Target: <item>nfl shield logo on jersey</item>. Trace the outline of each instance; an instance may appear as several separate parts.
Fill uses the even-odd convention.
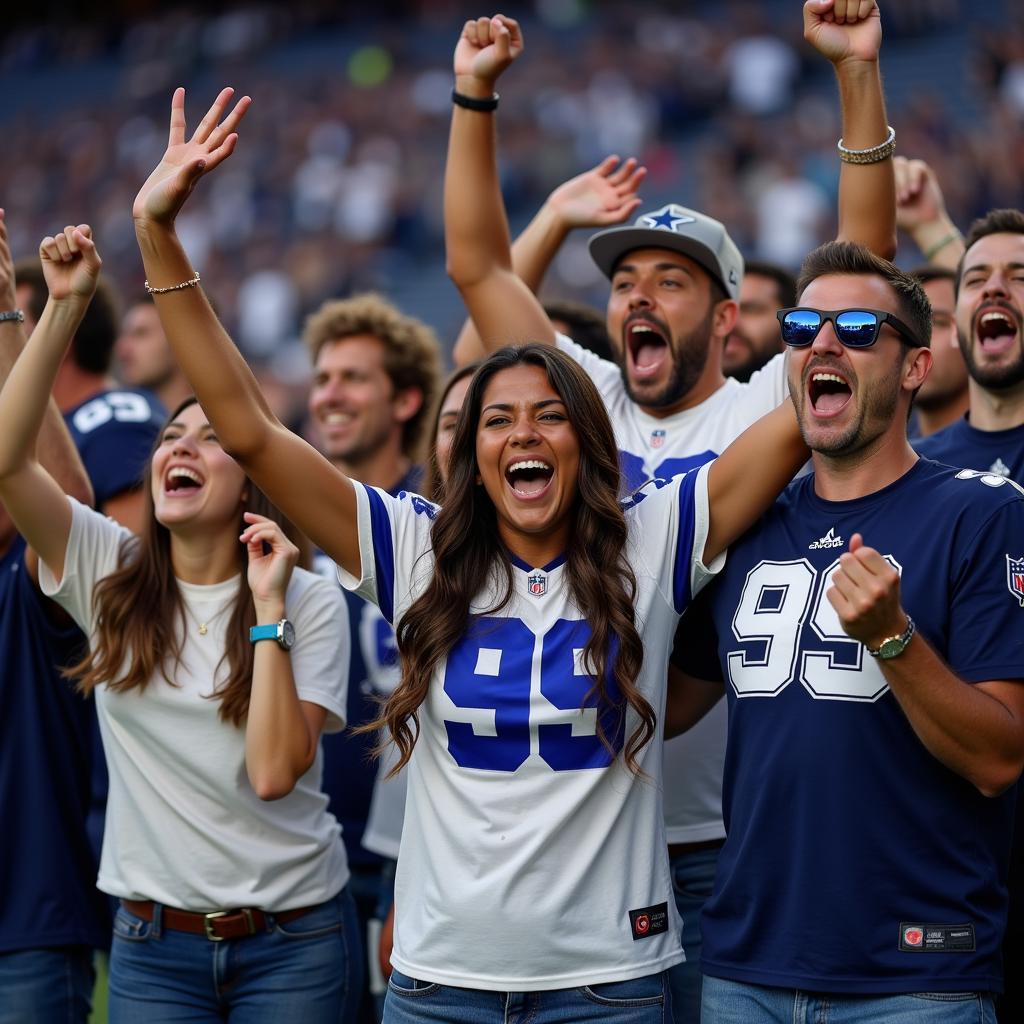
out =
[[[1007,554],[1007,581],[1008,587],[1012,595],[1020,601],[1021,607],[1024,607],[1024,558],[1013,559]]]
[[[529,576],[527,581],[529,592],[534,596],[543,596],[546,592],[546,576],[540,573]]]
[[[666,437],[666,431],[663,429],[652,430],[650,442],[652,448],[660,448],[664,445]]]

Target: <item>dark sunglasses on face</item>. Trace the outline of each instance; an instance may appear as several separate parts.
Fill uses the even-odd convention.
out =
[[[889,323],[907,344],[916,347],[920,344],[909,327],[893,314],[882,310],[863,308],[836,310],[822,310],[806,307],[793,307],[776,311],[780,324],[782,340],[790,347],[805,347],[812,344],[826,321],[831,322],[837,338],[847,348],[866,348],[874,344],[883,324]]]

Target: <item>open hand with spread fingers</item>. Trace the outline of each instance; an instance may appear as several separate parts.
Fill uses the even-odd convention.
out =
[[[596,166],[566,181],[552,192],[547,202],[567,228],[608,226],[625,222],[642,202],[636,192],[648,172],[633,156],[621,162],[618,156],[610,155]]]
[[[160,162],[143,185],[133,204],[133,216],[137,222],[150,221],[167,224],[172,222],[202,175],[212,170],[231,154],[237,141],[236,129],[251,104],[250,96],[242,96],[225,118],[223,114],[235,91],[229,87],[222,90],[190,138],[186,139],[185,90],[180,87],[175,90],[172,99],[168,146]]]

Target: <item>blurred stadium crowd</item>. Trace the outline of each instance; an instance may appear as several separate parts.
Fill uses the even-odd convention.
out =
[[[227,82],[255,97],[244,148],[180,222],[181,235],[232,335],[271,381],[305,383],[308,363],[297,339],[303,317],[328,297],[377,288],[452,341],[463,313],[444,273],[440,190],[450,105],[450,40],[466,10],[456,2],[383,3],[365,7],[308,0],[304,3],[228,5],[215,14],[179,6],[154,11],[132,4],[75,25],[74,15],[13,27],[0,45],[0,74],[6,82],[0,176],[15,256],[28,255],[56,222],[90,220],[104,248],[106,271],[130,302],[141,290],[142,277],[129,214],[137,183],[163,150],[166,97],[175,84],[188,83],[192,110],[210,101],[214,82]],[[728,224],[743,253],[792,266],[833,229],[837,124],[829,70],[812,59],[784,2],[586,3],[581,0],[533,0],[516,10],[530,43],[529,84],[505,98],[502,121],[503,185],[513,227],[523,224],[555,185],[611,153],[635,155],[651,169],[643,190],[645,207],[680,197]],[[991,207],[1024,205],[1024,12],[1008,2],[979,5],[957,0],[903,0],[887,10],[883,71],[900,153],[926,159],[938,174],[953,221],[962,224]],[[580,237],[565,246],[548,281],[551,295],[600,302],[601,283]],[[990,160],[992,139],[1013,159]]]

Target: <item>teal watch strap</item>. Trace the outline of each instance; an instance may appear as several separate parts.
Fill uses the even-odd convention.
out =
[[[249,636],[250,642],[254,643],[261,640],[277,640],[278,636],[278,623],[270,623],[272,624],[256,625],[251,627]]]

